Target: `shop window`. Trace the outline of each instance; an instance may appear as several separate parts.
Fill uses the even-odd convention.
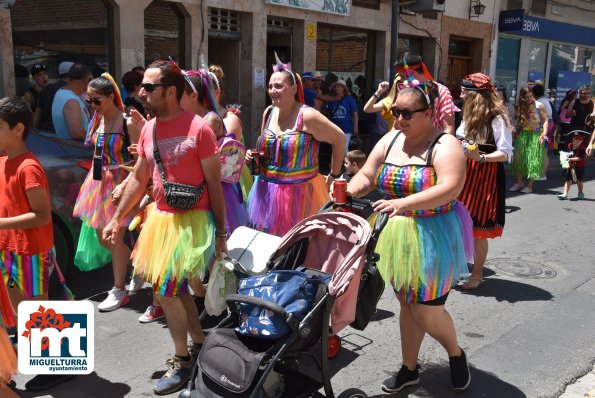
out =
[[[520,39],[517,39],[505,37],[499,37],[498,42],[498,46],[496,70],[496,83],[504,86],[509,97],[509,102],[514,103],[516,102],[518,67],[520,48]]]
[[[366,77],[366,63],[368,55],[368,33],[360,31],[331,27],[319,24],[317,34],[316,65],[316,69],[327,73],[331,73],[339,79],[345,80],[352,91],[357,95],[365,91],[365,87],[358,87],[355,82],[358,76]],[[328,90],[328,82],[323,86],[323,90]]]
[[[185,66],[185,43],[184,39],[185,33],[185,18],[183,10],[179,4],[167,1],[155,0],[145,9],[144,14],[145,42],[145,60],[147,65],[156,60],[161,60],[174,59],[183,69]]]
[[[449,42],[449,46],[448,53],[449,56],[463,56],[467,57],[470,56],[471,50],[471,42],[467,40],[460,40],[451,38]]]
[[[11,19],[17,95],[22,95],[23,91],[33,83],[29,79],[30,67],[38,63],[46,65],[50,79],[58,79],[58,64],[63,61],[80,62],[92,68],[95,75],[113,69],[110,47],[112,32],[112,11],[105,0],[72,0],[68,2],[67,17],[60,18],[60,13],[66,11],[63,1],[51,0],[20,0],[10,10]]]
[[[523,7],[523,1],[521,0],[508,0],[508,5],[507,9],[509,10],[516,9],[522,9]]]
[[[545,84],[545,73],[547,58],[547,50],[548,46],[547,42],[539,41],[535,40],[531,40],[530,43],[528,58],[529,62],[528,67],[528,83],[536,83],[538,80],[541,84]]]
[[[532,1],[531,10],[530,8],[532,16],[533,15],[540,16],[546,16],[547,0],[534,0]]]

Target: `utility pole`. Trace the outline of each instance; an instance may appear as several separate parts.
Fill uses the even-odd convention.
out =
[[[389,74],[389,81],[391,84],[394,80],[396,72],[395,64],[397,61],[398,39],[398,22],[399,4],[399,0],[392,0],[391,13],[391,34],[390,51]]]

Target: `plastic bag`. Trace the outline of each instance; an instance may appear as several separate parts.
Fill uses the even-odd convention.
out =
[[[95,228],[92,227],[84,222],[81,228],[74,261],[75,266],[82,271],[91,271],[102,267],[110,262],[111,262],[111,254],[108,249],[101,245],[97,236]]]
[[[210,316],[217,316],[221,314],[227,309],[227,305],[225,301],[225,295],[228,294],[237,292],[239,281],[234,272],[234,264],[228,257],[224,257],[221,261],[217,261],[214,263],[212,271],[210,275],[205,297],[205,309]]]

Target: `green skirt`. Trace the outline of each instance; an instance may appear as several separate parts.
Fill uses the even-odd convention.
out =
[[[543,175],[543,164],[546,151],[544,144],[540,144],[539,141],[541,130],[532,131],[524,128],[520,133],[514,144],[514,150],[512,168],[513,173],[518,174],[533,180],[537,179]]]

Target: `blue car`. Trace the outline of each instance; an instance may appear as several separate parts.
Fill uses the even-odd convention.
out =
[[[85,147],[81,141],[62,140],[54,134],[32,131],[27,138],[26,144],[29,150],[34,153],[41,163],[47,175],[50,193],[54,239],[57,261],[63,273],[72,265],[78,240],[81,224],[80,219],[74,218],[72,213],[81,186],[88,172],[93,149]]]

